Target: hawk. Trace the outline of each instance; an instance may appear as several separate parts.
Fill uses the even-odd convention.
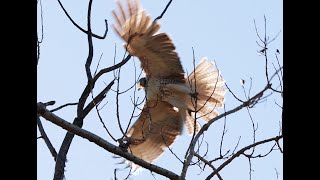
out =
[[[224,81],[219,72],[215,67],[214,63],[209,62],[207,58],[203,58],[192,73],[187,77],[181,65],[180,59],[170,38],[166,33],[159,33],[160,26],[157,21],[151,22],[151,19],[141,7],[136,0],[127,0],[127,9],[118,1],[119,12],[112,11],[118,25],[113,24],[113,28],[118,35],[127,43],[124,46],[131,55],[138,57],[141,63],[141,67],[145,73],[146,77],[139,80],[139,85],[144,88],[146,95],[146,102],[140,116],[127,133],[130,140],[129,152],[138,157],[150,163],[160,157],[164,150],[174,143],[177,136],[180,135],[184,124],[187,128],[188,134],[199,131],[200,125],[195,121],[195,116],[207,121],[217,116],[218,112],[215,109],[223,106],[225,92]]]

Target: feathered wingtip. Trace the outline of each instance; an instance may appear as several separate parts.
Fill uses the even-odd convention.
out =
[[[118,27],[114,24],[112,24],[113,28],[120,37],[122,37],[128,44],[132,36],[141,35],[151,36],[155,34],[160,29],[160,25],[156,22],[151,22],[151,18],[150,18],[139,4],[137,0],[127,0],[127,5],[128,9],[126,14],[126,12],[124,6],[118,1],[116,1],[120,12],[118,13],[117,14],[115,10],[112,10],[113,15],[116,20]]]

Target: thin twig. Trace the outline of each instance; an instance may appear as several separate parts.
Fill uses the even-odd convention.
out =
[[[244,101],[238,98],[231,90],[228,86],[226,82],[225,85],[229,91],[234,97],[235,98],[240,102],[242,102],[243,104]]]
[[[99,119],[103,126],[103,127],[111,138],[116,142],[117,141],[116,138],[113,137],[112,134],[111,134],[103,121],[98,108],[98,104],[95,103],[94,99],[93,92],[91,92],[92,97],[92,101],[94,105]]]
[[[106,96],[106,95],[109,91],[113,85],[115,80],[116,79],[113,79],[97,96],[90,102],[88,104],[84,109],[81,114],[80,118],[84,118],[95,106],[95,102],[97,104],[101,102]]]
[[[40,2],[38,0],[37,5],[38,3],[39,2],[40,6],[40,10],[41,26],[41,38],[39,41],[38,36],[38,32],[37,35],[37,66],[40,58],[40,43],[42,43],[44,37],[43,32],[43,16],[42,5],[41,0],[40,1]]]
[[[196,152],[194,155],[200,160],[204,162],[204,163],[210,167],[215,171],[216,171],[216,168],[208,161],[198,154]],[[217,174],[217,178],[218,176],[219,180],[223,180],[220,174],[218,172]]]
[[[160,16],[157,17],[154,21],[154,22],[162,18],[165,13],[170,5],[172,1],[173,0],[170,0],[163,11]]]
[[[186,174],[188,168],[192,158],[194,154],[194,149],[195,145],[199,138],[201,134],[209,128],[211,124],[217,120],[222,118],[223,117],[236,112],[240,110],[244,107],[250,106],[250,105],[258,102],[261,97],[262,97],[264,92],[269,89],[270,89],[270,84],[266,84],[268,85],[262,90],[254,96],[239,106],[216,117],[212,119],[202,127],[192,142],[192,143],[189,147],[189,154],[184,163],[181,173],[180,177],[183,179],[185,178]]]
[[[50,151],[50,152],[54,159],[54,161],[56,161],[57,153],[55,149],[49,139],[45,132],[41,122],[39,116],[37,116],[37,123],[41,136],[41,137],[44,141]]]
[[[67,106],[77,105],[79,103],[67,103],[54,109],[50,110],[50,112],[54,112],[63,108]]]
[[[232,161],[237,157],[244,153],[246,150],[251,149],[251,148],[259,145],[262,144],[273,141],[276,141],[284,137],[281,135],[279,136],[278,136],[271,138],[256,142],[256,143],[250,145],[243,148],[236,153],[229,159],[226,161],[216,169],[217,170],[213,172],[205,179],[208,180],[210,179],[215,175],[228,164]]]
[[[124,137],[125,135],[126,134],[121,125],[120,121],[119,106],[119,94],[120,78],[121,68],[118,69],[117,80],[117,89],[116,93],[117,91],[116,96],[116,112],[117,122],[120,130]]]
[[[119,68],[129,61],[132,56],[129,54],[130,55],[126,55],[128,56],[120,62],[119,63],[107,68],[101,69],[93,79],[94,82],[102,75],[106,73],[114,70]]]
[[[94,75],[95,76],[97,72],[97,70],[100,64],[100,62],[102,58],[103,52],[100,56],[98,63],[95,70]]]
[[[226,127],[226,115],[224,118],[224,123],[222,135],[220,143],[220,148],[219,153],[220,151],[220,156],[222,156],[222,148],[224,137],[224,136],[226,133],[227,132]],[[224,105],[224,112],[226,112],[225,107]]]

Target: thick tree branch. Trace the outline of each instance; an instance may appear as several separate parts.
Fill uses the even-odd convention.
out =
[[[64,7],[60,1],[61,0],[58,0],[58,2],[60,6],[66,15],[72,23],[75,26],[80,30],[85,33],[88,34],[88,31],[87,31],[82,28],[76,23],[73,20]],[[100,39],[105,39],[106,36],[108,31],[108,25],[107,20],[105,20],[106,28],[105,32],[103,36],[101,36],[94,34],[91,32],[89,33],[91,33],[93,37]]]
[[[248,146],[243,148],[236,153],[229,159],[226,161],[221,165],[213,172],[206,178],[206,180],[210,179],[222,169],[233,160],[237,157],[244,153],[247,150],[257,146],[258,145],[273,141],[277,141],[282,138],[284,137],[281,135],[279,136],[278,136],[271,138],[260,141],[259,141]]]
[[[74,137],[74,133],[67,132],[67,133],[63,141],[58,154],[55,169],[54,180],[62,180],[64,176],[64,168],[65,166],[66,156],[70,147],[72,141]],[[77,117],[74,120],[72,124],[76,126],[81,128],[83,124],[83,120],[86,116],[94,107],[94,102],[97,103],[101,102],[105,97],[105,95],[110,89],[114,82],[114,80],[110,82],[108,86],[99,93],[87,106],[84,110],[79,112]],[[87,87],[89,87],[88,84]],[[78,106],[79,108],[79,103]]]
[[[170,179],[178,179],[179,177],[178,175],[172,172],[155,165],[147,163],[147,162],[141,159],[136,157],[122,149],[110,143],[98,136],[88,131],[78,127],[68,122],[52,113],[48,110],[46,108],[43,104],[44,103],[38,103],[37,106],[37,111],[38,115],[40,115],[51,122],[59,126],[73,134],[75,134],[84,138],[94,143],[108,151],[114,154],[118,155],[127,159],[145,168],[164,176]]]
[[[89,3],[88,7],[87,22],[88,33],[87,34],[89,50],[87,60],[85,64],[86,71],[88,80],[88,83],[91,84],[92,80],[92,76],[90,68],[92,62],[93,56],[93,44],[92,39],[91,22],[91,12],[92,4],[92,0],[90,0]]]

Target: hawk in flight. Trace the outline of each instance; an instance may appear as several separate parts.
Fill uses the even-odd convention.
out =
[[[194,117],[200,117],[207,122],[219,114],[215,109],[223,106],[225,91],[223,78],[220,76],[220,72],[214,68],[214,64],[203,58],[193,72],[187,77],[184,71],[174,45],[169,37],[166,33],[159,33],[160,26],[157,21],[151,21],[151,19],[141,7],[136,0],[127,0],[127,10],[120,2],[116,2],[120,12],[112,11],[118,25],[112,25],[116,32],[126,43],[124,46],[130,54],[139,58],[143,70],[146,76],[139,81],[139,85],[144,88],[146,95],[146,102],[140,116],[127,133],[129,144],[128,151],[134,155],[150,163],[159,158],[164,151],[173,144],[177,136],[181,134],[184,124],[186,127],[189,135],[200,130],[200,126]],[[129,164],[133,167],[134,172],[140,167],[134,164]]]

